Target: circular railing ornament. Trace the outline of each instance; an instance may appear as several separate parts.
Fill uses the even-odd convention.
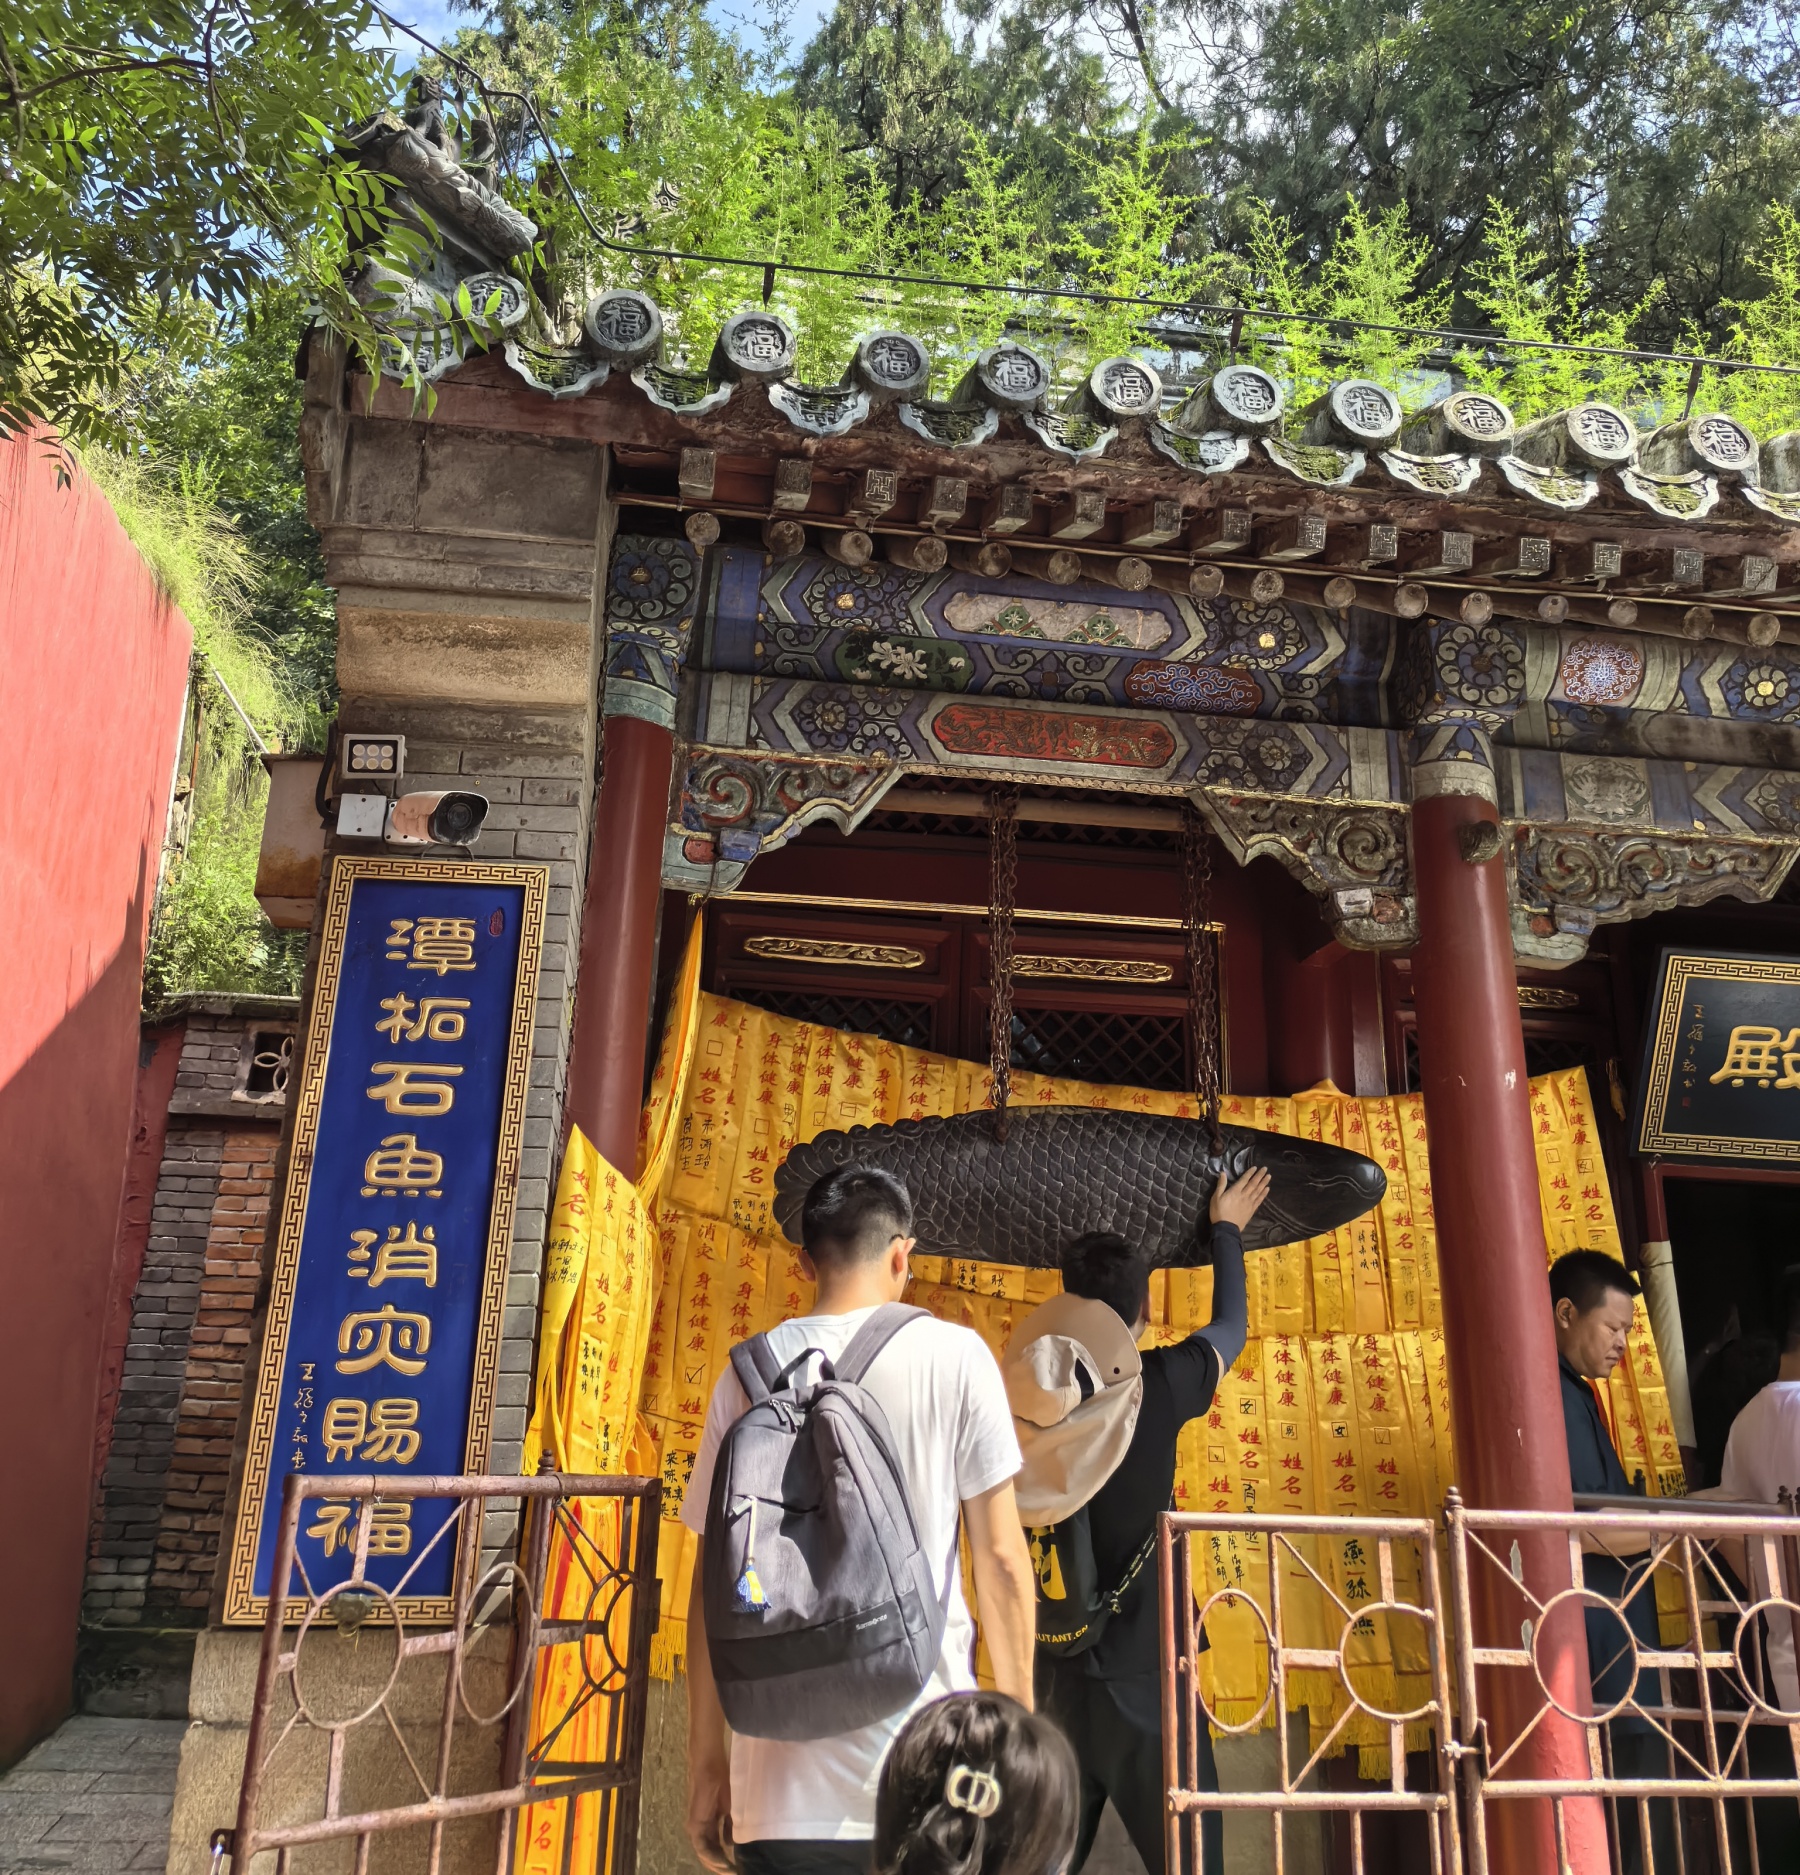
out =
[[[1216,1589],[1197,1610],[1194,1617],[1195,1635],[1204,1634],[1207,1616],[1215,1605],[1222,1604],[1228,1609],[1235,1609],[1240,1603],[1250,1607],[1263,1638],[1250,1644],[1263,1648],[1269,1663],[1263,1699],[1253,1714],[1245,1721],[1237,1724],[1226,1723],[1208,1703],[1197,1673],[1192,1677],[1192,1696],[1208,1723],[1222,1736],[1246,1735],[1261,1729],[1274,1699],[1279,1680],[1275,1667],[1279,1650],[1276,1637],[1268,1616],[1254,1599],[1241,1588]]]
[[[583,316],[583,328],[595,352],[616,368],[629,371],[654,360],[660,353],[663,337],[663,321],[659,309],[647,295],[630,289],[611,289],[590,299]]]
[[[602,1556],[605,1572],[594,1578],[581,1617],[589,1630],[580,1640],[577,1652],[583,1678],[595,1694],[608,1697],[623,1691],[630,1672],[614,1644],[613,1629],[634,1586],[630,1573]],[[598,1646],[605,1658],[597,1661],[592,1651]]]
[[[295,1636],[288,1673],[290,1690],[299,1714],[310,1724],[321,1730],[347,1731],[379,1712],[396,1684],[404,1654],[405,1635],[397,1601],[384,1587],[365,1579],[346,1579],[311,1599]],[[360,1643],[377,1601],[385,1608],[392,1630],[375,1629],[374,1633],[392,1632],[392,1658],[386,1679],[374,1697],[361,1709],[333,1718],[308,1698],[301,1674],[306,1645],[321,1617],[337,1625],[340,1620],[332,1605],[340,1595],[354,1597],[358,1603],[366,1601],[372,1606],[356,1610],[356,1634]]]
[[[509,1712],[518,1701],[530,1677],[538,1642],[539,1618],[525,1572],[513,1561],[499,1561],[483,1574],[469,1594],[462,1623],[456,1634],[452,1668],[457,1699],[471,1721],[480,1726],[494,1725]],[[503,1582],[511,1582],[513,1593],[522,1599],[526,1620],[519,1626],[524,1638],[513,1662],[510,1691],[502,1704],[489,1713],[478,1710],[470,1700],[465,1677],[465,1662],[468,1648],[495,1625],[476,1616],[490,1592],[497,1592]]]
[[[1338,1675],[1352,1704],[1359,1710],[1381,1724],[1407,1724],[1419,1722],[1433,1713],[1437,1703],[1433,1695],[1416,1707],[1402,1712],[1388,1711],[1369,1702],[1357,1690],[1351,1678],[1352,1665],[1350,1651],[1353,1636],[1377,1615],[1405,1616],[1417,1619],[1428,1632],[1435,1630],[1437,1625],[1431,1611],[1419,1606],[1396,1601],[1378,1601],[1365,1604],[1350,1615],[1340,1634],[1337,1665]]]
[[[1800,1604],[1780,1597],[1768,1597],[1754,1603],[1744,1611],[1736,1626],[1732,1646],[1740,1687],[1755,1708],[1784,1725],[1800,1724],[1800,1710],[1786,1709],[1765,1699],[1756,1689],[1761,1674],[1754,1674],[1747,1668],[1744,1649],[1747,1641],[1753,1648],[1760,1644],[1758,1615],[1767,1617],[1769,1633],[1780,1632],[1775,1624],[1778,1619],[1784,1622],[1800,1617]]]
[[[1530,1654],[1532,1668],[1545,1702],[1560,1715],[1578,1724],[1603,1723],[1611,1720],[1633,1702],[1641,1670],[1637,1639],[1619,1606],[1604,1595],[1581,1587],[1563,1590],[1546,1601],[1531,1631]],[[1546,1674],[1539,1652],[1553,1613],[1565,1606],[1573,1612],[1593,1607],[1612,1616],[1625,1640],[1613,1656],[1622,1659],[1625,1645],[1631,1652],[1631,1678],[1623,1694],[1610,1707],[1585,1714],[1561,1703]]]

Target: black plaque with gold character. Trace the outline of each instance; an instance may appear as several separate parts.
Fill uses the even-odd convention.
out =
[[[1751,1165],[1800,1165],[1800,958],[1665,949],[1650,1012],[1634,1133],[1634,1150],[1643,1155]]]

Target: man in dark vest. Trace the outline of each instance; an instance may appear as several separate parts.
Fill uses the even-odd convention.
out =
[[[1550,1281],[1572,1491],[1622,1497],[1643,1494],[1642,1476],[1627,1478],[1599,1389],[1624,1356],[1640,1287],[1620,1261],[1600,1251],[1584,1250],[1565,1254],[1551,1266]],[[1645,1579],[1649,1560],[1645,1537],[1633,1535],[1629,1545],[1582,1539],[1584,1588],[1620,1606],[1624,1617],[1590,1604],[1584,1613],[1595,1711],[1606,1711],[1631,1691],[1634,1667],[1632,1640],[1651,1651],[1661,1647],[1654,1584]],[[1650,1720],[1627,1708],[1607,1725],[1615,1777],[1658,1778],[1670,1775],[1665,1741]],[[1644,1866],[1636,1803],[1620,1800],[1616,1808],[1622,1867],[1630,1875]],[[1675,1866],[1671,1806],[1659,1799],[1650,1806],[1656,1868]],[[1659,1699],[1653,1675],[1639,1676],[1635,1699],[1650,1705]]]
[[[1130,1576],[1129,1584],[1093,1647],[1060,1657],[1038,1650],[1036,1672],[1037,1705],[1063,1728],[1075,1750],[1082,1774],[1080,1823],[1069,1875],[1082,1869],[1109,1796],[1148,1870],[1165,1868],[1158,1600],[1154,1566],[1141,1566],[1160,1514],[1172,1505],[1178,1439],[1185,1426],[1209,1410],[1216,1387],[1244,1347],[1248,1327],[1242,1231],[1269,1193],[1269,1175],[1257,1167],[1233,1184],[1221,1179],[1210,1204],[1213,1289],[1212,1322],[1174,1346],[1135,1353],[1130,1344],[1148,1328],[1149,1264],[1137,1248],[1113,1233],[1092,1233],[1075,1241],[1062,1261],[1064,1297],[1044,1307],[1044,1335],[1027,1318],[1016,1331],[1005,1370],[1016,1423],[1027,1396],[1031,1420],[1047,1438],[1049,1467],[1087,1509],[1097,1583],[1107,1594]],[[1094,1415],[1094,1435],[1080,1452],[1058,1445],[1041,1407],[1053,1376],[1048,1359],[1027,1374],[1033,1340],[1061,1342],[1072,1351],[1070,1402]],[[1107,1305],[1129,1333],[1120,1357],[1104,1351],[1105,1334],[1078,1332],[1079,1303],[1061,1307],[1072,1297]],[[1223,1875],[1222,1816],[1207,1812],[1202,1823],[1204,1875]],[[1198,1740],[1199,1788],[1217,1788],[1209,1736],[1203,1724]],[[1135,1415],[1110,1412],[1104,1394],[1136,1388]]]

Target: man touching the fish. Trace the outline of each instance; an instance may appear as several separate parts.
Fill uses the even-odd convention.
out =
[[[1038,1573],[1037,1702],[1069,1736],[1081,1768],[1080,1822],[1071,1875],[1080,1869],[1092,1846],[1105,1803],[1110,1797],[1148,1869],[1162,1865],[1164,1792],[1157,1597],[1152,1562],[1158,1516],[1172,1506],[1178,1439],[1185,1426],[1208,1411],[1220,1379],[1241,1352],[1248,1332],[1243,1234],[1270,1192],[1270,1173],[1255,1166],[1235,1180],[1221,1174],[1208,1207],[1214,1286],[1212,1321],[1177,1345],[1139,1352],[1135,1344],[1148,1327],[1149,1258],[1116,1232],[1089,1232],[1072,1242],[1062,1259],[1063,1292],[1020,1322],[1002,1369],[1025,1463],[1015,1487]],[[1202,1816],[1202,1875],[1222,1875],[1222,1817],[1216,1810]],[[1197,1739],[1199,1788],[1218,1788],[1205,1726]]]

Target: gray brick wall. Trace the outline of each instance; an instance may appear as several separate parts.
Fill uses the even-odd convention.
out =
[[[170,1111],[172,1115],[186,1114],[280,1119],[286,1103],[280,1097],[254,1096],[238,1090],[247,1045],[257,1036],[292,1036],[298,1019],[298,998],[235,999],[192,996],[181,1003],[187,1026]]]
[[[132,1625],[142,1620],[175,1443],[183,1382],[206,1262],[209,1233],[219,1185],[224,1136],[220,1126],[170,1121],[143,1267],[134,1299],[116,1417],[91,1544],[83,1607],[84,1620],[107,1625]]]

